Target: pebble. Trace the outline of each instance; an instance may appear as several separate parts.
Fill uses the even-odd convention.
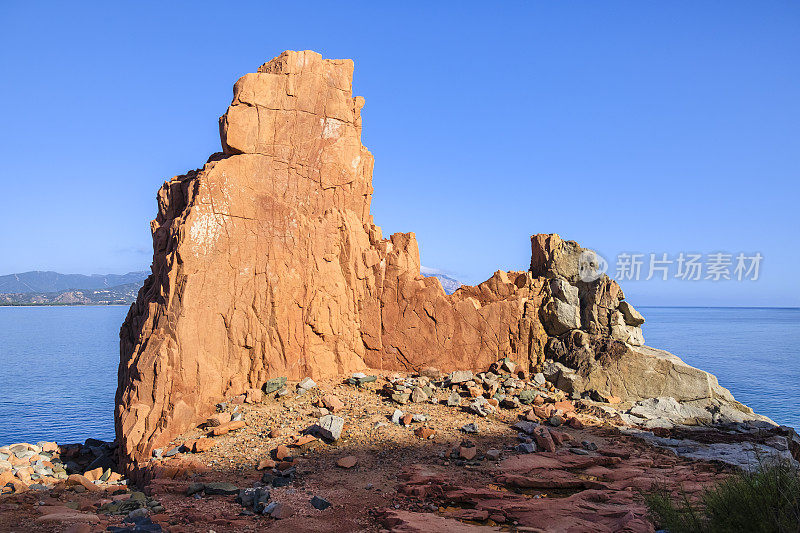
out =
[[[341,458],[337,460],[337,466],[345,469],[349,469],[354,467],[358,463],[358,459],[354,456],[346,456]]]
[[[262,513],[268,504],[270,497],[270,490],[265,487],[255,487],[253,488],[245,488],[240,490],[237,497],[237,502],[247,509],[251,509],[256,513]]]
[[[334,413],[344,408],[344,403],[339,398],[331,394],[327,394],[322,399],[322,403],[330,412]]]
[[[289,506],[285,504],[281,503],[276,503],[272,508],[269,513],[272,518],[279,519],[283,519],[291,517],[294,514],[294,510]],[[266,508],[265,511],[266,514]]]
[[[404,415],[403,411],[397,409],[396,408],[392,415],[391,419],[392,423],[399,425],[401,420],[402,419]]]
[[[491,461],[496,461],[500,458],[502,453],[500,450],[494,449],[488,449],[485,454],[487,459]]]
[[[317,418],[319,418],[328,414],[329,414],[329,410],[327,408],[321,407],[315,407],[311,412],[311,416]]]
[[[517,445],[514,449],[519,453],[526,454],[530,454],[535,452],[536,448],[535,444],[531,443],[522,443]]]
[[[450,407],[455,407],[460,406],[461,402],[461,397],[457,392],[453,391],[450,395],[447,400],[447,405]]]
[[[467,447],[462,445],[459,449],[459,457],[465,460],[470,460],[474,459],[477,454],[477,448],[474,446]]]
[[[331,503],[325,499],[316,495],[311,498],[310,502],[312,506],[316,509],[320,510],[324,510],[330,507]]]
[[[418,437],[424,439],[430,439],[434,437],[436,433],[435,430],[426,426],[422,426],[417,428],[413,433]]]
[[[396,392],[391,395],[391,399],[396,403],[403,405],[409,402],[410,397],[409,393],[400,392]]]
[[[477,434],[478,432],[478,428],[476,424],[474,423],[470,423],[462,426],[461,429],[462,432],[470,434]]]
[[[298,392],[303,391],[307,391],[317,387],[316,383],[311,377],[306,377],[297,384]]]
[[[413,389],[410,397],[412,402],[419,403],[424,403],[428,398],[428,394],[420,387],[418,386]]]

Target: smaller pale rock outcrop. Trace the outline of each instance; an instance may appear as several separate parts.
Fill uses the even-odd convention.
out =
[[[625,301],[621,301],[618,308],[622,314],[624,318],[625,324],[632,326],[641,326],[645,321],[644,317],[629,303]]]

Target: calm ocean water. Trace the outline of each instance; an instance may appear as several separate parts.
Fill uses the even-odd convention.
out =
[[[83,441],[87,438],[114,439],[113,413],[118,357],[118,332],[128,307],[98,307],[0,307],[0,445],[23,441],[55,440],[62,443]],[[777,421],[800,429],[800,309],[658,308],[641,308],[647,320],[644,329],[646,344],[673,352],[690,364],[716,374],[722,385],[730,389],[737,399]]]
[[[646,344],[672,352],[691,365],[716,375],[721,385],[729,389],[736,399],[777,422],[800,430],[800,308],[667,308],[643,307],[639,308],[646,319],[643,329]]]
[[[86,306],[82,307],[0,307],[0,445],[24,441],[54,440],[60,443],[81,442],[90,437],[111,441],[114,437],[113,414],[119,356],[119,329],[127,313],[128,306]]]

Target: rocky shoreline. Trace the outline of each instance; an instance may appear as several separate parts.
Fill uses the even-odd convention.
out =
[[[418,532],[437,531],[654,531],[642,495],[657,488],[696,499],[703,489],[766,460],[798,464],[800,437],[740,403],[710,374],[686,364],[673,354],[645,346],[641,326],[646,319],[627,301],[620,285],[600,271],[595,253],[555,234],[532,235],[530,268],[523,271],[498,271],[485,282],[446,294],[439,279],[422,276],[415,234],[399,232],[386,239],[370,214],[373,160],[361,141],[363,98],[352,96],[352,61],[324,59],[317,53],[287,51],[241,78],[234,87],[234,98],[220,122],[221,149],[201,168],[167,181],[158,193],[158,215],[151,225],[154,251],[152,269],[121,327],[114,444],[88,440],[84,445],[20,444],[0,449],[0,531],[168,531],[172,533],[270,530]]]
[[[529,373],[505,357],[484,372],[454,371],[446,375],[431,367],[416,373],[361,372],[333,379],[290,381],[280,377],[216,405],[217,412],[198,427],[176,438],[141,465],[143,483],[138,487],[122,477],[113,444],[90,440],[84,445],[16,445],[0,448],[2,486],[0,529],[14,531],[14,519],[30,524],[30,531],[240,531],[291,528],[300,531],[323,531],[333,523],[342,531],[565,531],[590,527],[594,531],[653,531],[639,492],[664,486],[693,495],[733,472],[765,460],[800,460],[800,439],[793,430],[758,419],[705,425],[663,420],[685,411],[668,401],[625,403],[614,397],[598,398],[596,393],[569,389],[568,368],[546,361],[542,372]]]

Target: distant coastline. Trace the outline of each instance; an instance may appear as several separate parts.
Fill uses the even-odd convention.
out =
[[[71,289],[59,291],[46,292],[0,293],[0,305],[21,306],[50,306],[73,305],[129,305],[135,301],[142,283],[130,283],[118,286],[100,289]]]
[[[0,276],[0,306],[26,307],[55,306],[118,305],[130,305],[136,300],[138,292],[144,281],[150,273],[146,271],[129,272],[124,274],[95,274],[91,275],[75,274],[66,274],[50,271],[31,271],[27,272]]]

